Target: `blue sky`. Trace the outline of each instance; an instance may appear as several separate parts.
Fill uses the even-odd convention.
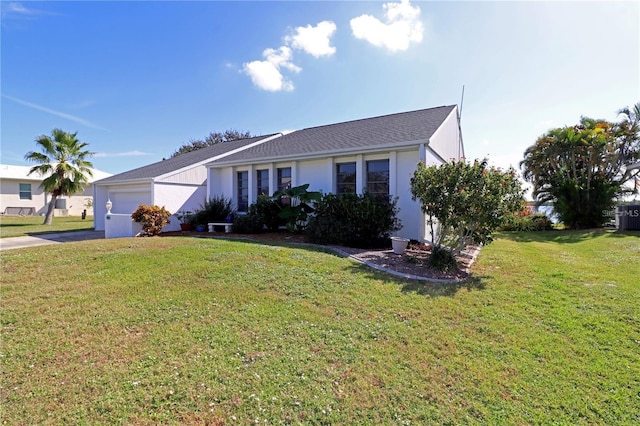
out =
[[[36,148],[33,139],[56,128],[75,132],[95,152],[94,167],[114,174],[160,160],[191,140],[231,128],[259,135],[443,105],[459,104],[465,86],[461,125],[468,159],[487,157],[499,167],[517,166],[525,149],[549,128],[575,124],[581,115],[614,120],[618,109],[640,102],[640,2],[631,2],[415,2],[309,2],[305,1],[217,2],[141,2],[1,1],[1,163],[23,165],[25,153]]]

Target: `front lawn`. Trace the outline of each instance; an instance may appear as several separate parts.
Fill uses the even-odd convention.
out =
[[[2,327],[0,401],[2,421],[8,424],[622,424],[640,424],[640,290],[639,233],[557,231],[534,234],[502,234],[494,243],[484,248],[474,269],[475,279],[461,285],[433,285],[400,280],[331,254],[302,247],[268,246],[255,243],[198,238],[149,238],[100,240],[0,252],[2,266],[0,320]]]
[[[38,216],[28,216],[24,217],[14,216],[0,216],[0,238],[22,236],[49,233],[88,230],[93,230],[94,225],[92,216],[88,216],[84,221],[78,216],[58,217],[54,217],[51,225],[43,225],[44,217]]]

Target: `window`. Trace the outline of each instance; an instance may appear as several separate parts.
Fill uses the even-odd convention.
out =
[[[269,187],[269,170],[265,169],[266,170],[257,170],[257,195],[262,195],[263,194],[268,196],[270,194]]]
[[[238,171],[237,174],[237,208],[239,212],[244,212],[248,211],[248,199],[249,201],[248,192],[248,171]]]
[[[283,191],[291,188],[292,179],[291,178],[291,168],[290,167],[286,168],[277,168],[277,179],[278,191]]]
[[[389,160],[377,160],[373,161],[367,161],[366,165],[367,181],[367,192],[376,195],[389,195]]]
[[[356,165],[355,161],[350,163],[344,163],[336,164],[336,194],[351,193],[356,193]]]
[[[291,188],[292,179],[291,178],[291,168],[277,168],[277,179],[278,191],[284,191]],[[280,197],[280,201],[284,206],[290,205],[291,201],[289,197],[285,196]]]
[[[26,184],[20,183],[19,186],[19,199],[24,200],[31,200],[32,198],[31,188],[31,184]]]

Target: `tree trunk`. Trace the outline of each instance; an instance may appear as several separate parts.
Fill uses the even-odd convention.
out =
[[[47,212],[43,225],[51,225],[52,223],[53,218],[56,199],[57,199],[57,195],[52,195],[52,198],[49,204]]]

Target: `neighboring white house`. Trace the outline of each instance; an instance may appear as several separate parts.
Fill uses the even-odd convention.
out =
[[[452,105],[333,124],[296,131],[224,157],[208,163],[207,196],[222,195],[233,200],[238,211],[243,212],[261,193],[270,194],[286,187],[310,184],[309,190],[330,193],[352,192],[361,193],[366,191],[398,197],[399,217],[404,227],[396,235],[409,238],[426,239],[426,217],[422,212],[418,201],[412,201],[410,180],[419,162],[434,165],[465,158],[457,105]]]
[[[32,166],[0,165],[0,214],[39,215],[46,214],[51,195],[44,192],[41,185],[43,178],[39,173],[28,175]],[[111,174],[92,168],[93,176],[89,178],[89,183],[83,193],[70,196],[59,197],[56,202],[55,216],[80,216],[86,208],[88,215],[93,215],[93,210],[89,206],[93,196],[92,185],[93,181],[111,176]]]
[[[96,230],[105,230],[106,203],[109,199],[112,204],[111,213],[130,215],[141,204],[163,206],[172,213],[197,210],[205,201],[207,195],[206,186],[207,171],[204,164],[252,147],[280,136],[276,134],[231,141],[217,144],[122,173],[94,182],[94,205],[95,213],[94,222]],[[171,223],[163,230],[168,231],[180,229],[178,220],[172,216]]]

